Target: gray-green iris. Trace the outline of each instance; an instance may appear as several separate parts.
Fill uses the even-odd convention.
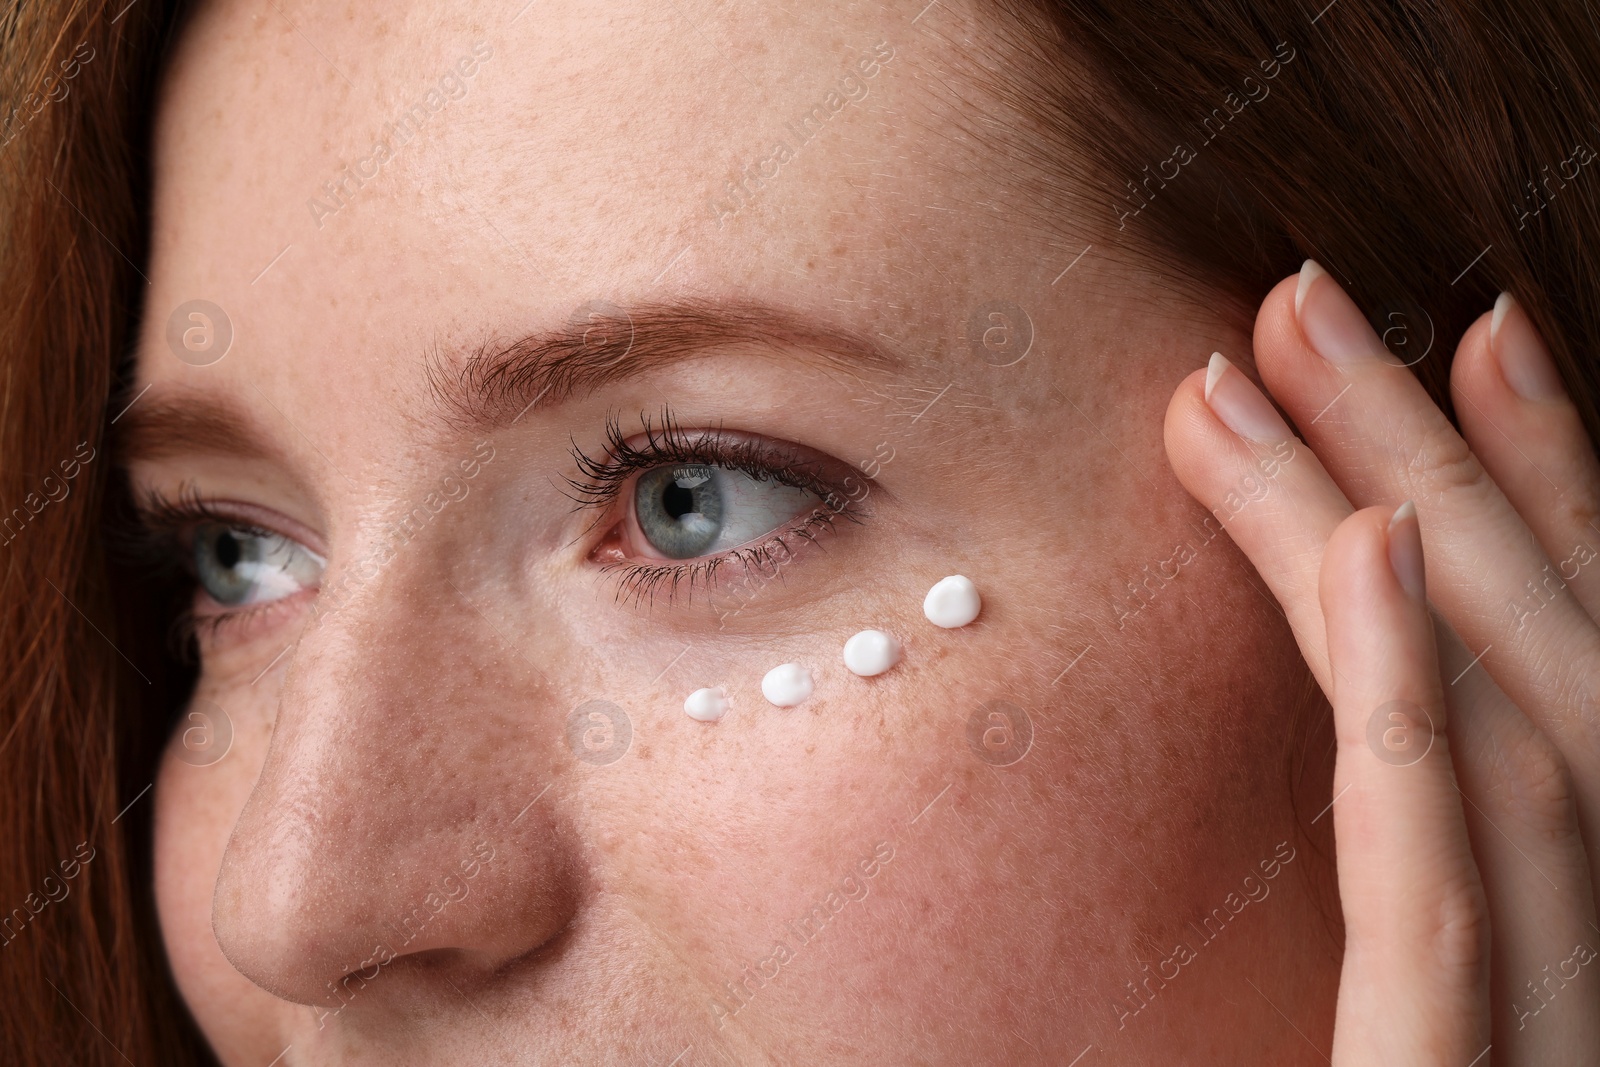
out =
[[[689,464],[656,468],[642,475],[636,484],[635,512],[641,531],[655,549],[668,558],[687,559],[706,554],[717,542],[723,531],[724,492],[719,468],[705,465]]]
[[[194,561],[200,585],[211,598],[223,605],[241,605],[280,598],[316,584],[323,566],[321,557],[292,540],[278,534],[217,524],[203,524],[195,530],[193,542]]]
[[[263,553],[260,539],[248,533],[222,526],[206,525],[196,530],[194,541],[194,557],[200,583],[210,597],[223,604],[240,604],[248,598],[255,583],[249,567],[241,568],[241,564],[259,561]]]

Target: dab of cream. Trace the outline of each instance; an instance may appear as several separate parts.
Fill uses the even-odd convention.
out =
[[[786,708],[796,706],[810,697],[814,689],[812,676],[807,669],[796,663],[787,663],[771,669],[764,677],[761,684],[763,696],[773,705]]]
[[[879,675],[896,665],[901,655],[901,645],[898,639],[891,634],[877,630],[864,630],[851,637],[845,644],[843,650],[843,660],[848,669],[859,676],[868,677]]]
[[[954,575],[943,578],[930,589],[924,600],[924,613],[929,621],[942,628],[956,628],[964,626],[976,619],[981,609],[981,599],[973,582],[964,576]]]
[[[684,710],[693,719],[704,722],[715,721],[724,716],[729,709],[730,703],[721,687],[714,688],[702,688],[695,691],[685,700]]]

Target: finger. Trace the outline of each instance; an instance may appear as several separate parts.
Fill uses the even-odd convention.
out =
[[[1463,435],[1475,454],[1538,539],[1549,561],[1540,573],[1526,577],[1524,595],[1506,609],[1520,623],[1566,591],[1575,597],[1592,618],[1600,618],[1600,464],[1578,411],[1565,390],[1548,351],[1528,315],[1507,292],[1497,300],[1493,313],[1476,323],[1463,338],[1451,369],[1452,394]]]
[[[1600,686],[1600,629],[1573,598],[1558,598],[1522,625],[1510,619],[1504,607],[1522,598],[1524,583],[1548,562],[1532,533],[1413,375],[1394,363],[1362,315],[1333,279],[1309,262],[1293,285],[1283,282],[1269,296],[1256,323],[1256,348],[1265,381],[1302,428],[1335,481],[1354,505],[1408,498],[1417,500],[1433,576],[1432,599],[1511,699],[1562,745],[1577,774],[1593,783],[1595,803],[1600,804],[1600,764],[1592,740]]]
[[[1600,968],[1585,968],[1575,946],[1598,944],[1591,876],[1580,833],[1571,777],[1557,748],[1509,701],[1484,671],[1469,671],[1446,695],[1452,759],[1464,800],[1468,835],[1487,896],[1491,931],[1491,1006],[1495,1067],[1546,1067],[1593,1063],[1600,1046]],[[1444,681],[1461,674],[1475,656],[1441,620],[1435,624]]]
[[[1319,586],[1334,680],[1333,704],[1337,746],[1334,813],[1339,885],[1346,926],[1346,943],[1335,1024],[1333,1065],[1473,1063],[1490,1044],[1488,985],[1489,932],[1484,892],[1472,857],[1446,739],[1444,703],[1432,628],[1424,593],[1422,547],[1413,507],[1396,510],[1373,508],[1356,513],[1334,532],[1324,554]]]
[[[1309,448],[1299,441],[1258,388],[1220,353],[1212,356],[1208,370],[1190,375],[1176,390],[1167,412],[1163,434],[1170,463],[1185,488],[1211,512],[1211,521],[1222,526],[1253,564],[1282,607],[1302,653],[1325,694],[1331,692],[1323,618],[1316,594],[1325,541],[1353,509]]]
[[[1547,1005],[1526,986],[1552,965],[1571,970],[1574,945],[1586,939],[1593,916],[1585,857],[1559,754],[1482,671],[1468,670],[1476,657],[1443,622],[1439,623],[1447,679],[1460,679],[1446,689],[1452,736],[1467,797],[1470,840],[1489,888],[1496,969],[1494,1012],[1504,1036],[1495,1056],[1498,1064],[1551,1064],[1565,1062],[1564,1050],[1596,1047],[1600,1018],[1593,986],[1569,981],[1560,1004]],[[1222,356],[1214,356],[1203,386],[1198,373],[1179,387],[1167,414],[1167,449],[1182,482],[1218,516],[1279,598],[1325,691],[1332,697],[1316,583],[1323,544],[1351,509],[1305,447],[1287,437],[1289,430],[1260,391]]]

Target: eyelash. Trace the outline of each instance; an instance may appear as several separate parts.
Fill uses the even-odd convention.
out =
[[[255,536],[282,536],[225,510],[218,501],[202,496],[192,482],[181,485],[175,499],[151,490],[137,502],[135,518],[119,522],[113,530],[116,550],[133,564],[167,582],[182,585],[188,595],[184,606],[173,620],[170,638],[179,652],[188,650],[193,642],[204,643],[215,640],[223,631],[247,624],[282,606],[282,601],[268,601],[252,606],[201,615],[195,607],[193,594],[200,589],[193,561],[193,535],[198,525],[217,524]]]
[[[672,604],[685,584],[690,601],[697,584],[713,589],[718,572],[734,562],[748,571],[768,565],[779,566],[796,553],[786,538],[816,544],[819,533],[831,531],[839,517],[860,525],[864,520],[858,500],[852,499],[847,488],[819,472],[822,462],[754,437],[730,438],[720,426],[713,430],[684,430],[674,419],[669,408],[662,408],[658,425],[643,415],[643,442],[635,445],[624,433],[616,414],[607,416],[605,453],[599,460],[586,454],[575,441],[569,447],[580,474],[566,478],[568,493],[581,510],[592,509],[599,513],[585,534],[604,523],[634,474],[675,463],[698,463],[738,471],[758,481],[770,481],[811,492],[822,498],[802,523],[775,531],[758,542],[705,559],[673,564],[610,563],[602,569],[617,581],[617,599],[650,604],[663,592]]]
[[[580,473],[563,479],[579,510],[594,510],[598,515],[585,534],[604,522],[634,474],[672,463],[700,463],[739,471],[758,481],[770,481],[815,493],[821,500],[802,522],[772,533],[756,543],[705,559],[672,564],[611,563],[602,570],[617,581],[617,599],[653,604],[659,594],[674,602],[684,586],[690,600],[697,585],[713,589],[718,572],[734,563],[748,571],[780,565],[796,553],[790,539],[813,544],[841,518],[859,525],[864,521],[860,504],[848,488],[819,473],[820,461],[756,438],[731,438],[722,430],[684,430],[663,407],[658,424],[643,416],[643,443],[631,442],[615,413],[607,417],[604,456],[594,459],[573,442],[570,450]],[[197,526],[218,524],[256,536],[275,536],[275,532],[241,518],[185,482],[174,499],[150,491],[136,504],[136,516],[116,524],[113,544],[127,561],[170,582],[182,582],[190,596],[174,621],[172,637],[178,649],[187,649],[192,641],[213,641],[223,630],[243,625],[280,606],[281,600],[201,615],[193,605],[199,582],[194,570],[192,539]]]

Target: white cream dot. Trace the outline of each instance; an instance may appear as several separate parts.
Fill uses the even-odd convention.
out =
[[[896,665],[901,656],[901,644],[894,635],[878,630],[864,630],[850,637],[843,647],[843,660],[848,669],[859,676],[867,677],[879,675]]]
[[[704,722],[715,721],[724,716],[729,709],[730,703],[722,687],[702,688],[695,691],[685,700],[684,710],[693,719]]]
[[[812,695],[814,688],[813,680],[810,671],[796,663],[787,663],[771,669],[764,677],[761,684],[763,696],[776,707],[792,707],[801,703]]]
[[[924,613],[929,621],[942,628],[956,628],[964,626],[976,619],[981,609],[981,599],[973,582],[964,576],[954,575],[943,578],[930,589],[924,600]]]

